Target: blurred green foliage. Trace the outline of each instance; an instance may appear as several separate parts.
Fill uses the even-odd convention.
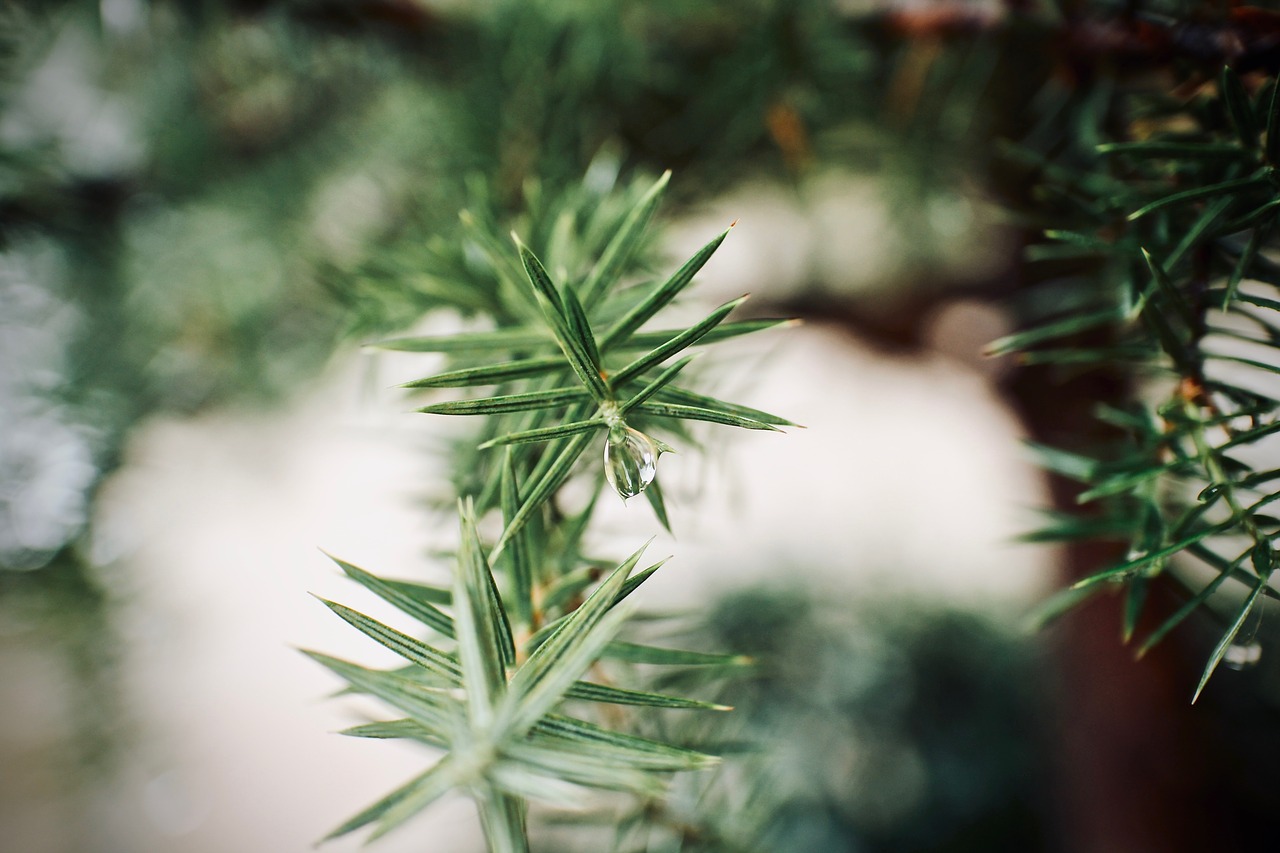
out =
[[[678,641],[686,645],[734,649],[750,656],[754,665],[724,682],[717,698],[735,707],[734,713],[709,719],[686,716],[649,719],[657,737],[710,745],[729,759],[711,775],[680,780],[668,797],[618,812],[554,816],[545,829],[564,846],[582,849],[581,834],[602,823],[615,837],[608,850],[717,852],[848,850],[875,852],[998,850],[1053,851],[1049,746],[1053,728],[1040,649],[989,618],[900,600],[848,601],[799,586],[775,584],[744,589],[726,596]],[[655,675],[656,687],[681,689],[706,681],[704,673]]]

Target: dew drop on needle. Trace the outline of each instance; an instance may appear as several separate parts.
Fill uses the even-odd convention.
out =
[[[619,426],[611,429],[605,447],[604,455],[606,478],[615,491],[625,500],[642,492],[654,480],[659,452],[653,441],[646,434],[629,427]]]
[[[1258,641],[1252,640],[1247,642],[1235,643],[1229,646],[1223,656],[1223,665],[1235,670],[1242,670],[1249,669],[1257,665],[1261,659],[1262,647]]]

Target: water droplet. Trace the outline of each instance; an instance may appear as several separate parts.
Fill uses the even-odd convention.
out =
[[[624,500],[642,492],[654,480],[659,452],[653,441],[645,434],[629,427],[619,426],[611,429],[606,443],[604,456],[606,477],[610,484]]]
[[[1252,668],[1259,663],[1262,653],[1262,644],[1255,640],[1235,643],[1228,647],[1222,658],[1223,665],[1235,670],[1243,670]]]
[[[1222,484],[1218,483],[1214,483],[1205,487],[1199,494],[1197,499],[1201,502],[1205,502],[1216,497],[1222,488]]]

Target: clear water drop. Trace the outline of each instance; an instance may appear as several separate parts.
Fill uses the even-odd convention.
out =
[[[643,433],[630,427],[620,426],[611,429],[605,447],[604,457],[606,478],[615,491],[625,500],[641,493],[654,479],[659,452],[651,438]]]
[[[1223,656],[1222,663],[1233,670],[1245,670],[1256,666],[1260,661],[1262,653],[1262,646],[1257,640],[1234,643],[1228,647]]]
[[[1219,483],[1212,483],[1201,490],[1197,497],[1198,502],[1206,502],[1216,497],[1222,489],[1223,484]]]

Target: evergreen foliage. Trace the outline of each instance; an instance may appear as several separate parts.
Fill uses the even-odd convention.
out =
[[[403,633],[333,601],[334,614],[405,661],[385,672],[314,653],[321,664],[403,716],[350,729],[351,736],[416,740],[444,753],[438,763],[333,831],[389,832],[451,789],[474,796],[492,850],[525,850],[528,800],[579,805],[587,788],[637,795],[623,834],[654,824],[672,774],[715,766],[710,747],[621,725],[616,707],[722,716],[710,683],[748,663],[736,650],[694,651],[625,640],[634,592],[662,563],[594,556],[584,544],[601,491],[644,497],[660,523],[669,524],[657,469],[663,452],[693,444],[689,422],[774,431],[791,422],[700,386],[689,350],[779,326],[774,318],[733,318],[735,299],[688,326],[661,322],[730,232],[715,234],[679,268],[658,272],[653,225],[669,182],[635,177],[676,169],[673,201],[687,203],[758,171],[800,185],[817,163],[893,173],[907,232],[927,231],[921,200],[940,185],[980,183],[1028,238],[1011,301],[1020,330],[990,346],[1053,383],[1103,376],[1094,430],[1033,448],[1045,469],[1077,483],[1077,506],[1054,514],[1029,540],[1116,543],[1127,555],[1092,571],[1043,608],[1048,618],[1103,590],[1123,588],[1124,638],[1140,656],[1197,613],[1222,623],[1194,697],[1222,663],[1247,663],[1276,562],[1280,345],[1276,216],[1280,216],[1280,15],[1266,8],[1188,0],[1014,2],[928,9],[797,0],[424,3],[395,1],[115,2],[6,3],[0,8],[5,88],[0,94],[0,241],[6,278],[42,295],[33,319],[0,317],[24,333],[71,305],[74,330],[11,349],[21,362],[0,388],[16,426],[3,435],[73,436],[87,461],[65,522],[43,542],[0,543],[0,593],[45,586],[56,639],[82,660],[101,655],[106,594],[92,570],[91,500],[120,461],[129,431],[149,416],[283,393],[346,337],[398,335],[424,312],[450,310],[472,325],[461,335],[384,339],[385,349],[445,355],[445,368],[408,384],[429,416],[474,417],[477,429],[452,457],[460,536],[450,588],[386,578],[339,560],[343,573],[422,625],[422,636]],[[126,144],[89,150],[42,102],[41,73],[73,54],[104,121]],[[1183,587],[1183,606],[1142,628],[1151,588],[1165,578]],[[342,217],[351,185],[374,187],[369,217]],[[672,670],[666,691],[631,677],[636,663]],[[37,469],[18,449],[0,443],[7,467]],[[739,843],[722,831],[705,849]]]
[[[630,735],[565,713],[564,700],[670,709],[729,710],[712,702],[581,680],[609,657],[675,667],[734,664],[732,657],[617,641],[633,605],[625,601],[662,563],[636,573],[644,547],[603,576],[581,549],[604,481],[625,500],[644,492],[662,524],[669,524],[656,475],[658,456],[670,447],[630,424],[681,433],[681,421],[692,420],[769,431],[790,423],[780,417],[699,393],[676,381],[692,357],[666,363],[692,346],[767,329],[778,321],[724,322],[741,300],[733,300],[687,328],[647,331],[648,323],[689,285],[729,232],[720,233],[664,281],[633,284],[635,255],[669,178],[665,174],[603,228],[594,215],[614,211],[584,190],[568,193],[549,233],[544,254],[562,282],[557,284],[534,252],[515,235],[510,249],[473,216],[464,216],[474,239],[475,273],[446,285],[457,293],[484,294],[497,328],[452,336],[396,338],[382,344],[392,349],[450,354],[450,369],[407,385],[413,388],[495,387],[497,394],[425,406],[425,414],[483,416],[478,441],[467,458],[473,492],[460,503],[461,542],[451,591],[392,582],[340,561],[347,575],[456,645],[452,651],[424,643],[339,604],[325,602],[340,618],[411,663],[408,670],[385,672],[310,653],[357,691],[375,696],[409,717],[352,730],[358,736],[411,738],[447,750],[440,762],[333,831],[337,836],[374,823],[373,839],[389,831],[451,789],[462,789],[475,799],[491,851],[527,851],[527,799],[578,805],[584,786],[658,796],[669,773],[711,766],[716,758],[684,747]],[[592,497],[585,508],[572,512],[556,497],[574,475],[590,478]],[[477,517],[490,511],[502,518],[501,532],[489,547],[478,534]],[[583,257],[577,235],[597,233],[599,257]],[[603,469],[582,457],[604,433]]]
[[[1263,597],[1277,597],[1269,585],[1279,521],[1265,510],[1276,500],[1277,472],[1267,463],[1280,409],[1273,387],[1280,340],[1272,314],[1280,304],[1266,294],[1280,279],[1268,249],[1274,245],[1280,105],[1274,79],[1257,73],[1242,77],[1228,64],[1212,79],[1194,67],[1105,91],[1080,92],[1045,122],[1064,122],[1075,130],[1070,147],[1047,158],[1016,152],[1039,163],[1042,195],[1056,223],[1028,253],[1030,267],[1068,263],[1085,272],[1065,286],[1059,274],[1026,297],[1039,322],[990,346],[994,354],[1018,351],[1023,362],[1070,372],[1101,370],[1122,377],[1126,400],[1098,402],[1097,418],[1115,434],[1109,447],[1035,449],[1044,467],[1082,484],[1076,501],[1099,507],[1099,514],[1056,521],[1031,539],[1123,538],[1129,549],[1124,559],[1086,576],[1045,608],[1049,614],[1113,583],[1125,584],[1124,640],[1134,636],[1149,584],[1178,558],[1211,573],[1206,583],[1193,573],[1172,574],[1189,588],[1186,602],[1140,640],[1139,657],[1223,588],[1244,586],[1245,596],[1227,606],[1223,631],[1193,695],[1197,697],[1226,655],[1247,656],[1252,637],[1245,625]]]

